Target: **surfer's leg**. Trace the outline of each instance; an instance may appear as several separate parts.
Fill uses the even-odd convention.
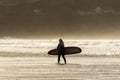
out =
[[[58,65],[60,62],[60,56],[62,55],[58,54]]]
[[[64,61],[66,65],[66,59],[64,54],[62,54],[62,56],[64,60]]]

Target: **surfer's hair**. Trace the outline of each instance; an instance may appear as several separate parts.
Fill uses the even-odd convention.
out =
[[[59,43],[64,46],[64,43],[62,39],[59,39]]]

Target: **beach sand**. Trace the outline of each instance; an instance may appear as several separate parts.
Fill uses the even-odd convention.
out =
[[[65,65],[64,66],[63,61],[61,57],[61,63],[59,66],[57,63],[57,56],[49,56],[29,57],[31,56],[23,57],[18,57],[20,56],[14,57],[10,57],[6,56],[8,57],[0,57],[0,80],[120,80],[120,58],[118,57],[88,57],[84,56],[80,57],[74,56],[75,57],[70,56],[66,56],[67,60],[67,64]]]

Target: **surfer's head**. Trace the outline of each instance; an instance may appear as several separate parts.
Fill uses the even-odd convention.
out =
[[[62,42],[64,41],[61,39],[59,39],[60,44]]]
[[[63,45],[64,45],[64,43],[62,39],[59,39],[59,43]]]

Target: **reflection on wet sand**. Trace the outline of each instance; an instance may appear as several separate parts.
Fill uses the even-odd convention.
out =
[[[119,80],[120,78],[120,58],[102,57],[71,57],[67,56],[68,63],[66,65],[62,64],[61,65],[57,64],[57,58],[55,57],[1,57],[0,60],[0,79],[3,80],[114,80]]]

